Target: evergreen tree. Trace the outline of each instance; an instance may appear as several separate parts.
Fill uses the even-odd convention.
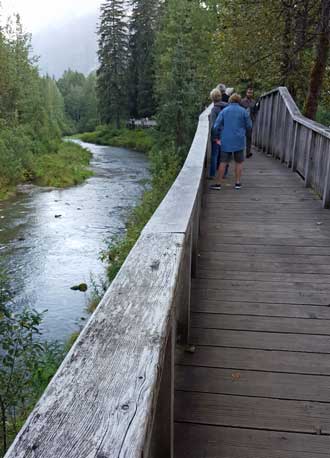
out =
[[[127,88],[126,84],[127,80],[128,40],[127,22],[125,19],[125,5],[124,0],[106,0],[101,7],[101,19],[98,32],[99,38],[99,49],[98,53],[100,66],[97,72],[98,79],[98,83],[97,87],[101,120],[104,122],[109,123],[114,120],[118,129],[120,126],[120,120],[126,113]]]
[[[198,114],[216,78],[214,65],[212,57],[215,53],[213,36],[215,28],[214,22],[217,18],[206,3],[202,3],[197,0],[183,0],[179,2],[175,0],[167,0],[165,7],[165,12],[162,26],[157,38],[157,68],[156,72],[157,80],[156,84],[159,107],[158,111],[160,128],[166,135],[175,140],[176,149],[184,149],[184,154],[190,144],[195,128]]]
[[[128,83],[129,91],[129,108],[131,116],[136,117],[148,117],[154,114],[156,109],[154,90],[155,77],[154,58],[154,50],[155,36],[159,19],[160,7],[159,0],[133,0],[133,9],[130,24],[129,55],[130,53],[129,68],[129,79]]]

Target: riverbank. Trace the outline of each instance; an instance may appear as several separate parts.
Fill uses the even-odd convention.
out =
[[[141,152],[147,153],[154,147],[156,140],[156,135],[155,131],[151,129],[147,130],[138,129],[132,130],[124,128],[120,129],[116,129],[108,126],[100,126],[93,132],[89,132],[77,135],[79,136],[76,137],[85,142],[116,147],[122,147],[135,150]]]
[[[175,151],[171,142],[167,142],[161,139],[159,132],[152,129],[144,130],[115,129],[105,126],[101,126],[95,132],[80,134],[79,138],[84,141],[90,142],[91,141],[101,145],[128,147],[148,154],[151,176],[150,185],[145,191],[138,205],[132,210],[127,219],[125,235],[115,237],[110,240],[108,249],[103,252],[102,259],[107,263],[107,280],[109,284],[115,277],[130,251],[139,237],[142,230],[164,197],[174,181],[182,165],[182,161]],[[97,290],[93,296],[89,310],[93,312],[101,298],[104,288],[100,288],[101,295]]]
[[[21,191],[9,201],[0,202],[1,227],[0,236],[0,315],[4,304],[8,302],[1,292],[13,291],[9,306],[16,304],[19,309],[28,303],[32,309],[39,311],[48,310],[42,316],[42,321],[38,327],[42,335],[38,340],[40,352],[32,367],[28,359],[25,375],[28,379],[29,393],[23,399],[12,396],[7,409],[16,415],[6,420],[7,446],[11,442],[74,341],[88,318],[86,310],[89,295],[93,290],[93,280],[106,279],[106,268],[99,258],[100,252],[108,248],[104,239],[112,239],[115,235],[124,233],[128,213],[139,201],[149,177],[149,163],[145,154],[134,151],[87,144],[81,144],[85,148],[89,148],[93,155],[90,164],[94,175],[81,186],[64,189],[44,189],[33,186],[22,187]],[[75,291],[70,288],[83,282],[89,286],[87,292]],[[8,349],[8,343],[0,338],[0,355],[4,354],[3,343]],[[1,266],[6,274],[6,284],[1,285]],[[0,414],[0,457],[3,434]],[[8,384],[0,383],[0,398]],[[17,316],[18,324],[26,323]],[[17,387],[16,380],[12,385],[14,391]]]
[[[0,200],[3,200],[15,194],[16,184],[31,183],[41,186],[45,186],[63,188],[79,184],[91,176],[92,172],[88,168],[92,156],[89,151],[77,144],[67,141],[62,141],[53,144],[53,152],[44,154],[33,154],[29,152],[25,155],[23,160],[15,163],[7,163],[3,165],[0,177]]]

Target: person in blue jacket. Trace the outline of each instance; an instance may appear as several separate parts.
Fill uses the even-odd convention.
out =
[[[246,135],[248,131],[252,129],[252,124],[251,119],[247,111],[240,105],[241,101],[241,96],[235,92],[229,99],[229,105],[220,112],[213,126],[212,133],[213,137],[221,146],[220,164],[217,175],[217,180],[216,184],[210,186],[210,189],[217,190],[221,190],[221,182],[227,165],[234,159],[235,163],[235,189],[241,189],[241,180],[244,158],[244,151],[246,144]]]

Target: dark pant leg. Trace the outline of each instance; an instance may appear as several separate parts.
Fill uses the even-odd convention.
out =
[[[251,153],[252,139],[252,130],[248,130],[246,134],[246,154],[248,157]]]
[[[219,146],[216,142],[212,141],[211,157],[210,164],[210,176],[212,177],[216,176],[216,174],[218,167],[219,155],[220,148]]]

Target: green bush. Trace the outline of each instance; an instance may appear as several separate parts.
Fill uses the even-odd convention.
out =
[[[91,171],[87,169],[92,154],[78,145],[71,142],[63,142],[56,153],[46,154],[36,158],[31,166],[30,172],[34,180],[37,184],[45,186],[65,187],[79,184],[92,175]]]
[[[152,129],[146,130],[139,129],[131,130],[125,128],[121,129],[116,129],[109,126],[99,126],[95,132],[89,132],[79,135],[80,139],[85,142],[118,147],[125,147],[139,151],[144,152],[150,151],[153,145],[155,132]]]

